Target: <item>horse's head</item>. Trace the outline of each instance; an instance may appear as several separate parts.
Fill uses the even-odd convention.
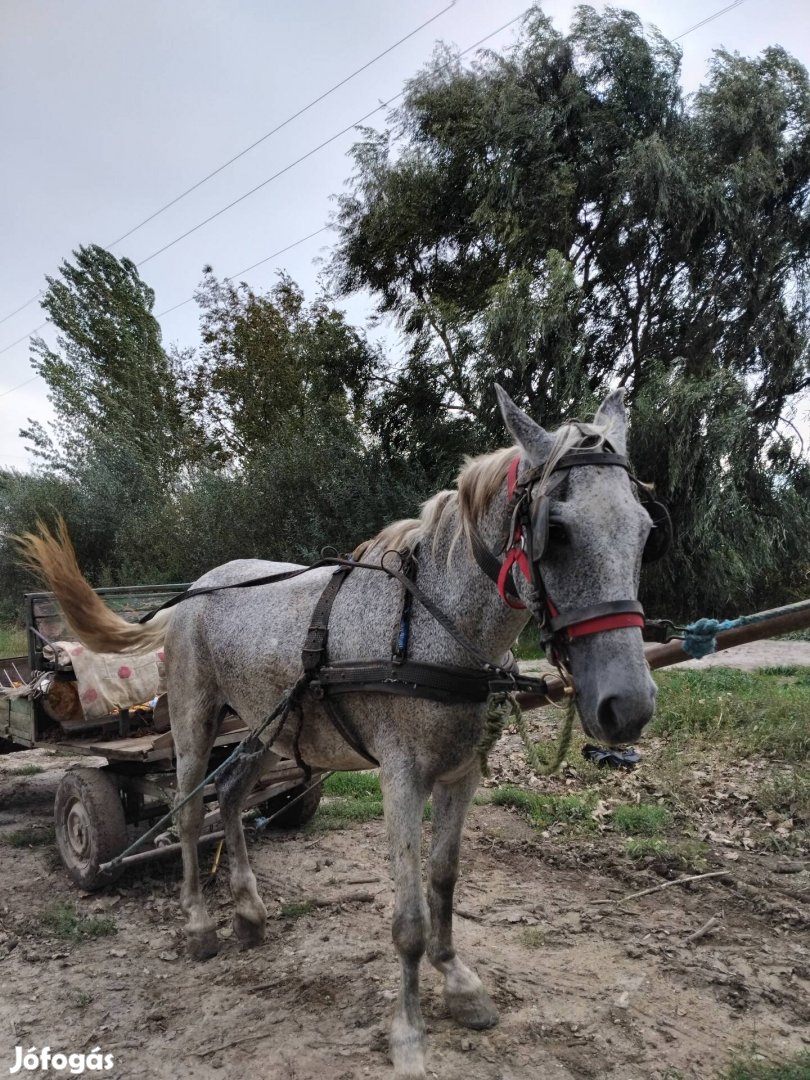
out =
[[[609,744],[634,740],[654,713],[656,689],[645,660],[642,639],[643,612],[637,602],[640,566],[652,523],[626,466],[626,414],[621,390],[609,393],[591,424],[568,424],[552,435],[521,411],[499,387],[499,401],[505,424],[521,448],[520,460],[510,477],[515,481],[509,508],[515,511],[507,543],[513,554],[515,590],[540,622],[546,648],[572,673],[582,725],[589,735]]]

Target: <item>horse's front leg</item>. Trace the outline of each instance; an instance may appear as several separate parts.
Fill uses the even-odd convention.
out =
[[[258,893],[255,876],[250,866],[242,821],[242,806],[261,774],[265,752],[260,749],[255,752],[238,755],[217,780],[217,791],[229,860],[231,892],[235,907],[233,924],[236,937],[243,949],[260,944],[264,941],[267,916],[267,910]]]
[[[471,772],[453,784],[436,783],[433,790],[432,840],[429,895],[431,926],[428,953],[430,961],[445,978],[445,1000],[449,1011],[457,1022],[468,1028],[483,1029],[494,1026],[498,1021],[498,1012],[477,975],[458,959],[453,943],[452,928],[453,900],[458,874],[461,834],[465,818],[480,777],[477,765]]]
[[[421,789],[405,764],[400,769],[382,768],[381,779],[395,893],[392,936],[401,961],[401,985],[390,1037],[390,1052],[397,1080],[425,1080],[424,1062],[425,1032],[419,998],[419,967],[427,942],[429,918],[421,883],[421,840],[423,811],[428,791]]]

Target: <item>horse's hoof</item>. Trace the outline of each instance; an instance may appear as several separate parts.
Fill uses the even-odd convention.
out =
[[[445,1001],[452,1018],[460,1025],[470,1029],[481,1030],[493,1027],[498,1023],[499,1015],[496,1007],[484,989],[481,987],[474,990],[460,991],[445,994]]]
[[[424,1062],[425,1036],[423,1027],[411,1027],[395,1020],[391,1032],[389,1048],[390,1057],[394,1067],[394,1080],[426,1080],[426,1075]]]
[[[217,954],[219,947],[216,930],[212,927],[204,930],[186,931],[186,948],[189,958],[195,961],[202,961],[212,958]]]
[[[265,940],[266,921],[255,922],[236,912],[233,919],[233,925],[234,933],[241,949],[247,949],[262,945]]]

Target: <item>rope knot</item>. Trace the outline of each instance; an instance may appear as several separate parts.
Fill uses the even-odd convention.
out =
[[[682,644],[683,650],[692,657],[698,659],[716,652],[717,646],[716,637],[717,633],[731,629],[743,624],[744,619],[720,620],[709,618],[702,618],[685,627],[686,631]]]

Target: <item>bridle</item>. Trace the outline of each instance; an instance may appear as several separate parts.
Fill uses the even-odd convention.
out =
[[[572,468],[584,466],[619,467],[627,472],[640,501],[652,519],[653,526],[641,559],[646,563],[662,557],[671,541],[671,524],[667,510],[633,474],[628,459],[618,453],[606,442],[601,449],[576,448],[567,452],[550,468],[546,465],[530,468],[520,476],[520,454],[511,461],[506,480],[509,520],[502,562],[489,550],[477,534],[473,533],[473,554],[480,567],[497,585],[499,593],[506,604],[513,609],[529,609],[539,628],[541,646],[556,665],[569,673],[568,646],[573,639],[627,627],[644,628],[646,621],[642,605],[635,599],[608,601],[560,614],[546,588],[540,568],[549,544],[551,495],[563,482]],[[532,588],[526,605],[517,596],[513,580],[515,566],[520,570]]]

